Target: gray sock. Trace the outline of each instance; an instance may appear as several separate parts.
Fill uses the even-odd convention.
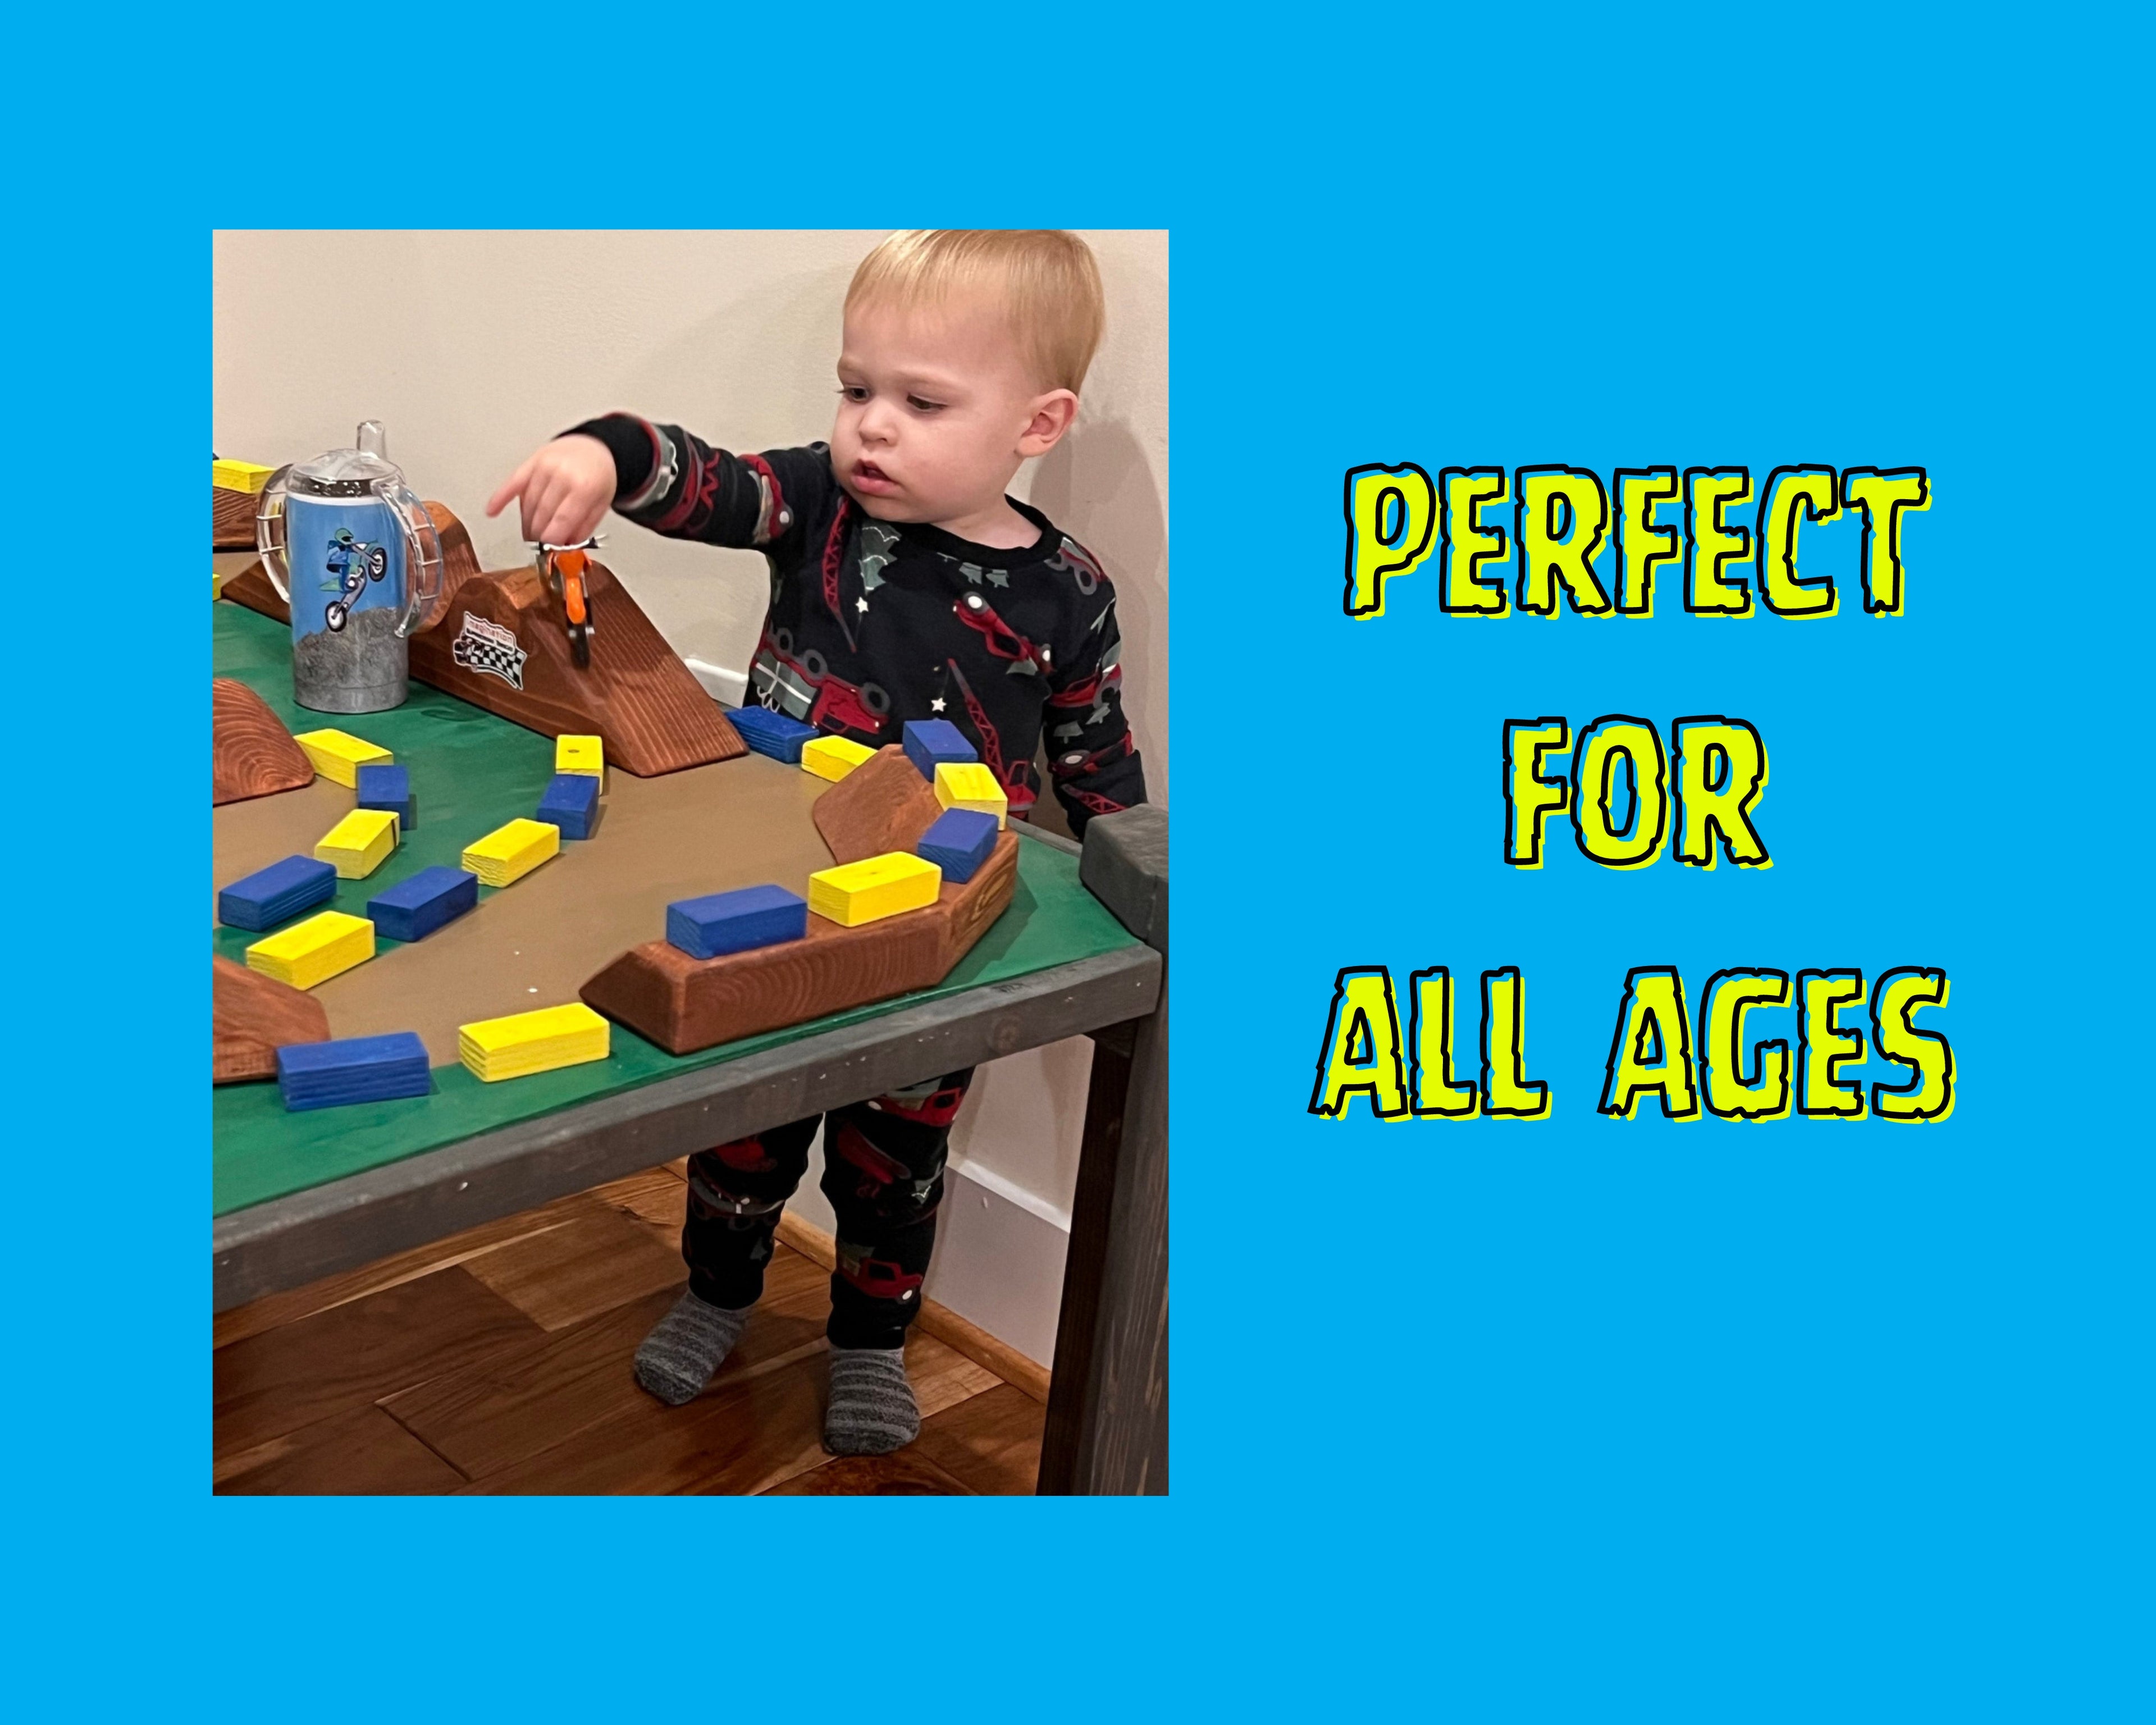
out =
[[[680,1406],[699,1395],[724,1361],[739,1336],[752,1308],[732,1310],[715,1307],[686,1291],[644,1340],[634,1358],[634,1376],[641,1386],[669,1405]]]
[[[914,1440],[920,1430],[919,1411],[906,1374],[903,1349],[849,1349],[834,1347],[830,1349],[830,1399],[824,1433],[826,1447],[837,1455],[882,1455]]]

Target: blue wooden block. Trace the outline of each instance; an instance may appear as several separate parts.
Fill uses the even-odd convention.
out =
[[[375,923],[377,936],[406,942],[419,940],[475,907],[479,880],[475,874],[443,865],[434,865],[370,899],[366,914]]]
[[[580,839],[588,838],[598,818],[600,779],[591,774],[563,773],[554,775],[538,808],[536,819],[558,826],[564,839]]]
[[[676,947],[699,959],[804,938],[808,906],[804,898],[775,885],[762,885],[670,903],[667,908],[666,939]]]
[[[221,889],[218,896],[218,921],[224,925],[251,931],[263,931],[333,898],[338,877],[333,865],[295,854]]]
[[[815,728],[783,714],[758,706],[747,706],[727,711],[726,716],[745,743],[754,752],[790,764],[799,765],[803,745],[819,734]]]
[[[938,763],[963,764],[978,761],[977,752],[954,725],[947,720],[906,721],[902,728],[902,745],[909,758],[926,779],[933,783]]]
[[[929,826],[916,846],[916,853],[925,860],[937,863],[947,879],[963,883],[969,880],[993,850],[999,829],[994,816],[975,810],[953,808],[947,810]]]
[[[357,770],[357,808],[390,811],[399,814],[401,833],[407,835],[416,828],[416,800],[410,793],[408,768],[400,764],[361,765]]]
[[[427,1051],[416,1033],[403,1032],[316,1043],[290,1045],[277,1050],[278,1081],[285,1109],[294,1111],[362,1102],[428,1096],[431,1087]]]

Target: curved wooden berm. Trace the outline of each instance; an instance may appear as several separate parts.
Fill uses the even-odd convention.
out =
[[[663,939],[634,947],[588,982],[579,992],[586,1004],[678,1055],[934,985],[941,981],[1010,904],[1017,879],[1017,835],[1007,830],[971,881],[944,883],[936,905],[850,929],[810,914],[805,939],[698,961]],[[931,791],[924,804],[911,791],[927,786],[901,749],[892,745],[818,798],[813,817],[839,863],[912,848],[941,809]]]
[[[304,787],[316,776],[309,758],[267,704],[245,685],[228,678],[213,678],[213,806]]]
[[[326,1010],[312,995],[213,954],[213,1085],[275,1077],[278,1047],[331,1040]]]

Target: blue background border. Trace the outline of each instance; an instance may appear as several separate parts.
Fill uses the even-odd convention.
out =
[[[2136,975],[2147,948],[2138,725],[2147,444],[2145,39],[2122,11],[1926,13],[1858,13],[1312,17],[1191,28],[1157,11],[960,19],[945,44],[916,15],[782,19],[366,14],[121,39],[27,39],[19,126],[27,389],[9,438],[27,542],[15,590],[25,728],[11,878],[18,898],[18,1240],[8,1256],[18,1400],[9,1427],[27,1645],[77,1712],[196,1694],[241,1716],[830,1705],[938,1713],[1438,1712],[1474,1717],[2140,1717],[2147,1712],[2149,1206]],[[199,736],[100,731],[100,685],[199,712],[199,485],[212,225],[855,225],[896,219],[1173,228],[1177,704],[1174,1497],[1165,1504],[213,1502],[208,1496],[207,1106],[199,1085]],[[1341,470],[1395,461],[1926,464],[1938,501],[1910,526],[1910,614],[1893,624],[1503,623],[1463,638],[1411,578],[1380,625],[1339,615]],[[1671,957],[1696,987],[1717,963],[1944,963],[1964,1096],[1944,1129],[1596,1126],[1585,1093],[1624,967]],[[1508,714],[1738,711],[1768,739],[1770,873],[1600,875],[1570,856],[1524,878],[1493,862],[1496,723]],[[1322,1127],[1301,1113],[1332,971],[1375,962],[1527,969],[1532,1063],[1563,1112],[1544,1127]],[[1875,729],[1835,748],[1835,720],[1881,711],[1902,688],[1926,780],[1965,836],[1938,856],[1856,847],[1910,772]],[[2102,783],[2070,849],[2060,747],[2079,715]],[[865,1601],[847,1580],[861,1549],[917,1568],[917,1581]],[[116,1098],[95,1117],[47,1104],[44,1072]],[[1971,716],[2005,705],[2017,726],[1979,754]],[[1274,862],[1296,884],[1287,912],[1256,887]],[[1406,887],[1374,894],[1369,860],[1401,861]],[[2075,1070],[2117,1075],[2093,1101],[2066,1089]],[[111,1012],[122,969],[152,1005]]]

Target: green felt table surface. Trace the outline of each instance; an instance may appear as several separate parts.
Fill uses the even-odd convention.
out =
[[[274,1081],[216,1086],[213,1094],[213,1214],[219,1215],[446,1145],[461,1138],[919,1004],[1137,944],[1079,882],[1077,858],[1045,843],[1021,842],[1018,883],[1011,906],[939,986],[684,1056],[673,1056],[616,1024],[608,1060],[495,1084],[483,1084],[459,1065],[434,1067],[429,1096],[286,1114]],[[342,881],[331,907],[364,916],[366,899],[429,865],[458,865],[462,836],[532,812],[552,773],[553,742],[415,680],[404,706],[350,720],[308,712],[292,701],[288,627],[226,600],[213,603],[214,673],[247,683],[295,732],[329,726],[355,730],[406,762],[427,761],[429,784],[454,786],[422,803],[418,827],[371,879]],[[259,934],[218,927],[213,949],[238,963]]]

